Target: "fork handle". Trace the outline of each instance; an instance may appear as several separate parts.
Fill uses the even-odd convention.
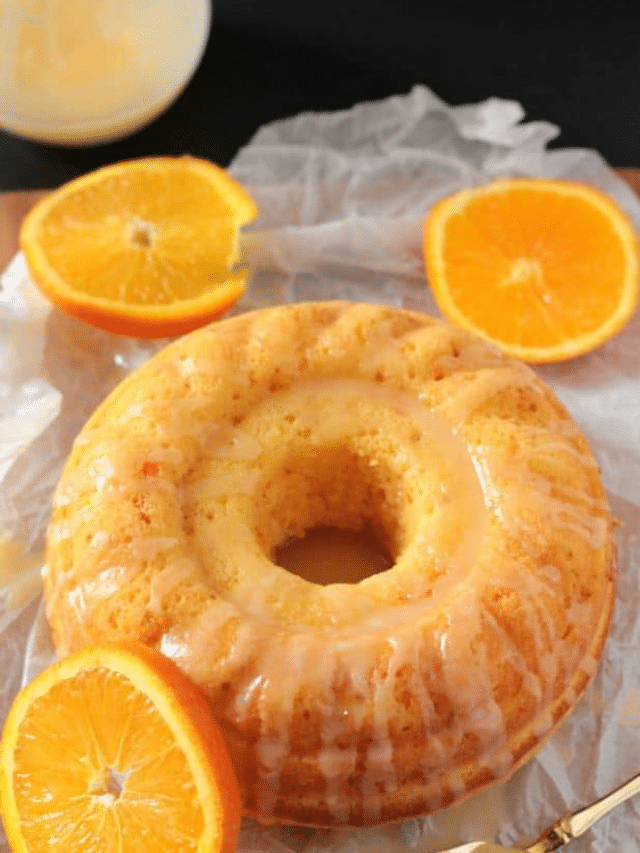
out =
[[[617,788],[594,803],[574,813],[565,816],[543,832],[541,836],[529,846],[525,848],[526,853],[550,853],[556,850],[571,840],[580,836],[585,832],[597,821],[623,802],[640,792],[640,775],[639,773]]]

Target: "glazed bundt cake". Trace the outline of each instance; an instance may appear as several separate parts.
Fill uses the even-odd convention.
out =
[[[104,641],[137,639],[163,650],[202,688],[223,731],[241,786],[246,814],[261,821],[328,826],[372,825],[439,810],[507,777],[539,748],[571,710],[596,671],[609,624],[615,585],[613,523],[595,459],[576,424],[535,372],[467,333],[418,313],[368,304],[317,302],[276,307],[228,318],[177,340],[127,378],[98,408],[76,440],[55,495],[44,577],[48,618],[59,654]],[[373,531],[394,564],[357,582],[324,583],[322,564],[310,581],[275,564],[281,543],[318,527]]]

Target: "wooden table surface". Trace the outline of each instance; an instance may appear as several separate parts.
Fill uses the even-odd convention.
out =
[[[18,249],[18,233],[22,219],[34,203],[49,191],[43,190],[31,190],[0,193],[0,270],[3,269]],[[618,174],[630,184],[634,190],[640,194],[640,168],[617,168]]]

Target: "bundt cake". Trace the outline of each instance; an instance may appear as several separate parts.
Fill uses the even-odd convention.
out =
[[[321,302],[288,305],[237,315],[181,337],[134,372],[99,406],[76,440],[55,494],[44,574],[47,613],[58,654],[105,641],[137,639],[163,650],[201,687],[223,731],[243,792],[245,814],[261,821],[324,826],[374,825],[439,810],[507,777],[540,747],[573,707],[595,673],[609,624],[615,586],[614,528],[596,461],[577,425],[535,372],[464,331],[412,311],[359,303]],[[372,531],[394,564],[356,582],[325,582],[321,564],[309,580],[276,565],[275,556],[284,541],[321,527]]]

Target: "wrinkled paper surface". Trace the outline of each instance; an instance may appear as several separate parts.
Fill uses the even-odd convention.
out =
[[[438,314],[423,277],[420,224],[435,199],[464,186],[512,175],[559,177],[592,183],[615,197],[640,229],[640,202],[594,150],[546,148],[559,129],[545,122],[526,122],[519,104],[494,98],[479,104],[451,108],[420,85],[407,94],[333,114],[305,114],[262,128],[229,168],[256,198],[262,214],[243,239],[243,255],[256,268],[247,292],[233,312],[297,300],[339,298],[380,302]],[[239,850],[243,853],[391,853],[414,850],[426,853],[477,838],[513,844],[530,840],[559,815],[593,800],[640,770],[640,318],[638,314],[618,336],[592,354],[537,371],[565,403],[587,435],[597,455],[619,529],[620,580],[612,631],[598,676],[575,711],[544,749],[509,781],[441,814],[380,830],[328,832],[243,824]],[[40,593],[42,551],[52,492],[73,438],[96,405],[123,377],[166,343],[126,339],[90,328],[52,309],[31,286],[20,254],[4,273],[0,295],[0,668],[0,720],[4,717],[17,689],[54,658]],[[640,836],[640,800],[628,802],[570,846],[573,853],[637,853]],[[0,835],[0,853],[9,850]]]

